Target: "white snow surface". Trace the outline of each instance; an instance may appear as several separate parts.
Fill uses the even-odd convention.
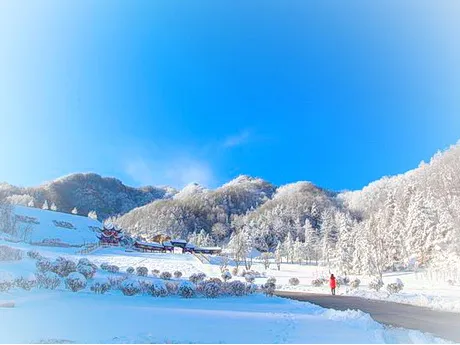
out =
[[[64,243],[74,245],[81,245],[98,241],[96,234],[90,227],[95,227],[102,228],[102,224],[98,221],[87,217],[53,211],[16,205],[14,208],[14,214],[21,216],[31,217],[37,220],[40,224],[28,223],[26,224],[21,222],[17,223],[21,226],[30,226],[32,230],[30,236],[27,240],[31,242],[41,242],[47,239],[58,239]],[[70,229],[62,227],[56,225],[53,221],[64,222],[71,224],[74,228]]]
[[[369,315],[359,311],[338,311],[325,309],[311,304],[257,294],[244,297],[223,297],[215,299],[197,298],[185,299],[174,296],[161,298],[146,295],[124,296],[120,291],[112,290],[103,295],[91,293],[89,286],[78,292],[71,292],[62,285],[54,291],[35,288],[30,291],[14,289],[7,293],[0,293],[0,301],[15,301],[15,308],[0,308],[0,343],[72,342],[83,343],[444,343],[441,339],[416,331],[386,327],[374,321]],[[119,265],[122,271],[129,266],[144,266],[162,271],[182,271],[186,277],[193,273],[204,272],[209,276],[220,276],[219,266],[203,264],[193,255],[183,254],[150,254],[125,251],[121,248],[101,249],[85,257],[97,264],[104,262]],[[35,260],[27,258],[20,261],[0,263],[0,276],[17,276],[35,272]],[[0,244],[12,246],[25,250],[36,249],[44,256],[52,258],[62,255],[75,260],[84,256],[75,254],[76,248],[53,248],[0,242]],[[103,279],[108,273],[98,270],[95,279]],[[131,279],[139,279],[133,275]]]

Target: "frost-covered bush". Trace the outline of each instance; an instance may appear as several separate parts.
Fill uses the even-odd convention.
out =
[[[238,276],[239,273],[239,269],[235,267],[236,268],[233,268],[231,273],[232,273],[233,276]]]
[[[95,270],[97,270],[98,267],[88,259],[86,258],[82,258],[78,261],[77,266],[80,265],[89,266],[93,268]]]
[[[83,264],[78,264],[77,267],[77,271],[83,275],[84,275],[86,279],[90,279],[93,278],[96,272],[96,269],[92,266],[87,265]]]
[[[46,272],[51,271],[52,267],[52,264],[50,260],[45,258],[40,258],[36,263],[36,267],[38,271],[43,273]]]
[[[315,287],[320,287],[324,284],[324,280],[320,278],[317,278],[312,280],[311,285]]]
[[[46,272],[42,273],[38,273],[36,274],[37,282],[37,286],[40,288],[55,290],[60,284],[61,282],[61,278],[56,273],[52,272]]]
[[[140,287],[141,293],[150,293],[150,289],[152,288],[153,283],[151,280],[145,279],[140,279],[138,280]]]
[[[166,288],[167,288],[169,296],[170,295],[174,295],[178,293],[178,287],[179,287],[178,283],[170,281],[167,281],[165,284]]]
[[[447,281],[447,284],[450,286],[454,286],[456,283],[454,280],[450,279]]]
[[[102,270],[107,271],[109,266],[111,266],[107,263],[105,262],[101,264],[100,267]]]
[[[32,259],[39,259],[41,256],[39,252],[35,250],[31,250],[27,252],[27,256]]]
[[[74,272],[69,274],[67,278],[65,280],[65,284],[66,288],[70,289],[71,291],[76,292],[85,288],[87,283],[86,279],[82,274],[77,272]]]
[[[166,280],[170,280],[172,277],[171,273],[166,271],[164,273],[163,271],[160,275],[160,278]]]
[[[0,261],[17,261],[22,260],[23,256],[23,251],[18,249],[3,245],[0,245]]]
[[[289,283],[291,286],[295,286],[299,285],[300,282],[298,278],[294,277],[289,279]]]
[[[152,283],[149,291],[147,292],[151,295],[155,297],[164,297],[168,296],[169,293],[167,288],[164,282],[160,280],[157,280]]]
[[[387,284],[387,291],[391,294],[398,293],[403,290],[404,286],[403,282],[398,278],[396,278],[394,282]]]
[[[121,270],[120,269],[117,265],[108,265],[106,269],[107,272],[112,273],[117,273]]]
[[[266,280],[268,281],[267,282],[261,286],[263,293],[268,296],[273,296],[276,288],[276,284],[271,281]]]
[[[129,267],[126,269],[126,273],[130,274],[130,275],[134,274],[135,270],[133,267]]]
[[[174,277],[178,279],[182,277],[183,273],[182,275],[182,272],[178,271],[175,271],[174,273]]]
[[[350,282],[350,287],[353,289],[357,289],[359,286],[361,282],[360,279],[356,278]]]
[[[206,277],[207,276],[203,273],[199,273],[197,274],[192,274],[189,278],[190,282],[194,283],[192,284],[197,284],[203,281]]]
[[[140,293],[141,289],[140,285],[138,281],[133,279],[128,279],[123,281],[120,285],[120,289],[124,295],[128,296],[132,296],[137,294]]]
[[[72,272],[76,272],[77,268],[76,264],[72,261],[62,257],[58,257],[52,264],[51,271],[52,271],[62,277],[66,277],[67,276]]]
[[[369,288],[372,290],[379,291],[384,285],[383,281],[379,278],[375,277],[377,278],[372,279],[370,283],[369,284]]]
[[[339,286],[341,285],[345,285],[345,286],[349,285],[350,281],[350,278],[345,276],[346,277],[339,277],[337,278],[337,282]]]
[[[277,281],[275,277],[271,276],[273,277],[269,277],[267,280],[267,283],[271,283],[276,284],[276,280]]]
[[[13,276],[9,273],[5,272],[0,272],[0,292],[6,292],[10,290],[10,289],[14,287],[14,280]]]
[[[137,267],[136,270],[136,274],[139,276],[145,277],[148,276],[148,271],[147,267],[146,267],[140,266],[142,267]]]
[[[246,281],[246,282],[251,283],[253,283],[255,280],[255,276],[249,273],[246,273],[244,276],[244,277]]]
[[[257,292],[258,290],[258,286],[256,284],[250,283],[246,283],[245,286],[246,290],[246,294],[252,294]]]
[[[32,274],[27,277],[22,276],[15,279],[14,282],[15,286],[19,288],[21,288],[28,291],[37,286],[37,279],[35,275],[33,274]]]
[[[117,289],[120,287],[121,283],[128,279],[126,278],[128,277],[124,276],[113,275],[108,277],[108,281],[112,289]]]
[[[215,282],[210,281],[206,281],[206,282],[201,283],[201,292],[205,297],[210,298],[215,298],[219,296],[221,292],[221,285]]]
[[[194,297],[196,292],[196,288],[194,284],[192,282],[186,281],[182,281],[178,288],[178,293],[181,297],[186,298],[190,298]]]
[[[229,294],[232,296],[242,296],[246,294],[246,287],[244,283],[239,281],[236,281],[236,280],[229,283],[228,284],[227,289],[226,289],[228,294]]]
[[[221,276],[224,281],[226,282],[230,280],[231,278],[232,280],[232,276],[231,274],[228,270],[224,270],[226,271],[223,271]]]
[[[90,290],[93,292],[97,294],[103,294],[110,290],[110,283],[108,282],[95,282],[91,285]]]

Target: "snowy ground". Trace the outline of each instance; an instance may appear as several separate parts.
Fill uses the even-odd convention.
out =
[[[425,343],[442,342],[442,340],[420,332],[385,327],[372,320],[370,316],[359,311],[342,312],[320,308],[311,304],[257,294],[244,297],[225,297],[214,299],[199,298],[185,299],[176,296],[157,298],[145,295],[123,296],[120,291],[110,291],[104,295],[93,294],[88,288],[76,293],[71,292],[62,286],[54,291],[38,289],[27,291],[14,289],[7,293],[0,293],[0,301],[15,301],[15,308],[0,308],[0,343],[56,342],[101,343]],[[100,249],[85,257],[98,264],[105,262],[118,265],[123,270],[129,266],[144,266],[162,271],[182,271],[187,278],[191,273],[204,272],[209,276],[219,276],[219,265],[204,265],[192,255],[168,254],[144,254],[116,249]],[[35,261],[27,258],[17,262],[1,262],[0,270],[16,276],[35,272]],[[76,260],[83,256],[75,254],[75,248],[57,248],[35,247],[45,257],[67,256]],[[294,272],[284,271],[269,271],[267,275],[278,276],[279,283],[284,285]],[[26,250],[33,249],[28,244],[6,244]],[[307,282],[307,272],[314,272],[311,268],[304,268],[306,276],[298,278]],[[258,278],[256,282],[266,282],[265,278]],[[296,273],[301,269],[290,266]]]
[[[361,284],[359,288],[354,291],[347,286],[342,286],[337,289],[337,294],[351,295],[366,298],[383,300],[409,304],[431,308],[436,310],[440,310],[454,312],[460,312],[460,286],[451,286],[442,281],[438,282],[428,279],[428,276],[423,272],[399,272],[384,274],[383,280],[385,284],[393,282],[394,279],[399,278],[404,284],[404,288],[402,292],[391,295],[386,291],[385,287],[378,292],[373,291],[368,288],[370,278],[365,276],[351,276],[352,279],[357,277],[361,280]],[[323,293],[329,293],[329,286],[317,287],[311,286],[311,281],[317,277],[329,277],[329,271],[323,267],[293,264],[282,264],[279,272],[273,264],[270,269],[266,271],[267,276],[273,276],[277,278],[277,283],[282,290],[290,290]],[[288,280],[292,277],[299,278],[300,284],[294,287],[289,285]],[[256,270],[264,271],[263,265],[257,264],[252,267]]]

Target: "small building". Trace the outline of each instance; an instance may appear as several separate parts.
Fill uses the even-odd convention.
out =
[[[187,245],[187,241],[182,239],[174,239],[169,242],[175,247],[182,248],[184,250]]]
[[[221,254],[222,250],[220,247],[195,247],[194,250],[195,253],[204,254],[214,255]]]
[[[137,241],[134,243],[134,247],[143,252],[163,252],[165,251],[165,247],[161,244],[156,242],[149,242]]]
[[[174,252],[174,247],[172,243],[168,241],[167,242],[163,242],[162,244],[164,248],[165,252]]]

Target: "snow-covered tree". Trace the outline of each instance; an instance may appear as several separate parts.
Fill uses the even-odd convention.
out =
[[[57,207],[55,203],[53,202],[50,208],[50,210],[55,211],[57,211]]]
[[[78,213],[78,211],[76,207],[74,207],[71,212],[72,214],[77,215]]]
[[[43,210],[49,210],[49,208],[47,200],[45,200],[42,207]]]
[[[96,211],[92,210],[94,211],[90,211],[88,214],[88,218],[90,218],[94,220],[97,220],[98,218]]]

